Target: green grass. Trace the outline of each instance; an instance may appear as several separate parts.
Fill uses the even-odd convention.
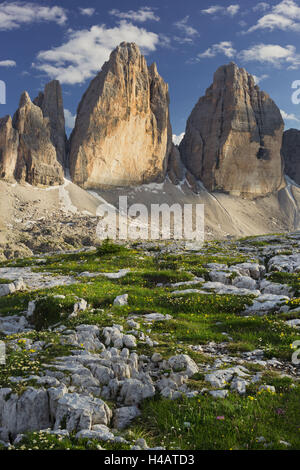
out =
[[[151,338],[160,344],[153,349],[144,344],[138,343],[137,353],[151,355],[155,351],[160,352],[165,359],[178,352],[189,354],[200,366],[213,362],[213,358],[190,349],[189,345],[204,345],[212,341],[218,343],[227,341],[227,350],[231,355],[239,357],[242,352],[257,349],[264,349],[266,358],[275,357],[291,363],[292,342],[300,339],[300,332],[287,326],[285,320],[299,317],[294,314],[273,314],[263,317],[254,316],[248,318],[241,315],[246,306],[252,303],[253,296],[216,295],[212,294],[172,295],[170,284],[192,280],[194,275],[208,279],[207,263],[221,263],[229,266],[250,260],[238,251],[237,242],[205,244],[200,254],[189,253],[174,255],[161,253],[157,246],[146,251],[141,248],[116,245],[108,241],[95,251],[46,257],[46,264],[37,264],[34,258],[9,262],[0,265],[23,266],[32,266],[35,271],[76,276],[76,284],[31,292],[18,292],[9,296],[0,298],[0,316],[24,314],[30,300],[37,300],[37,305],[32,321],[35,331],[2,340],[18,339],[21,350],[17,351],[7,348],[7,365],[0,368],[0,387],[12,387],[15,392],[22,393],[25,384],[11,384],[9,376],[26,376],[42,373],[44,363],[48,364],[60,356],[70,354],[70,347],[60,345],[59,335],[47,329],[60,323],[71,329],[81,324],[93,324],[103,327],[117,323],[125,326],[129,315],[136,314],[143,332],[148,335],[149,325],[143,321],[143,314],[156,312],[172,315],[172,320],[165,322],[157,322],[151,325]],[[168,449],[263,449],[263,444],[257,442],[257,437],[264,436],[267,443],[272,443],[270,448],[283,449],[280,440],[290,441],[293,449],[300,449],[299,386],[292,390],[290,381],[252,364],[246,365],[251,371],[264,370],[264,383],[276,386],[276,395],[258,393],[258,385],[251,385],[248,391],[251,396],[241,397],[232,392],[226,400],[216,400],[208,395],[202,395],[195,399],[172,401],[156,397],[143,403],[142,417],[133,424],[129,430],[131,446],[136,438],[145,436],[149,445],[156,446],[164,445]],[[73,435],[68,439],[36,433],[29,433],[19,448],[58,449],[96,449],[99,443],[78,442]],[[118,280],[110,280],[104,277],[85,278],[77,276],[81,272],[116,272],[123,268],[130,268],[130,273]],[[272,273],[270,280],[292,285],[298,293],[300,279],[298,274]],[[26,351],[22,341],[26,338],[46,341],[48,347],[41,352]],[[76,318],[68,319],[78,298],[88,301],[88,309]],[[190,387],[197,390],[211,387],[204,380],[204,374],[200,372],[191,379]],[[129,297],[128,305],[123,307],[113,307],[114,297],[126,293]],[[101,443],[102,447],[113,450],[128,449],[128,445],[114,445]],[[289,305],[296,307],[300,304],[300,299],[293,299]],[[58,295],[65,295],[64,299],[54,297]],[[224,416],[224,420],[218,420],[217,416]],[[192,288],[202,288],[200,283]],[[277,413],[277,409],[284,410],[282,414]],[[228,341],[224,332],[232,338]],[[254,255],[251,261],[257,261]]]
[[[183,399],[174,406],[174,401],[158,398],[145,401],[142,407],[142,415],[135,426],[137,431],[142,430],[148,441],[153,445],[162,445],[169,449],[196,450],[251,450],[264,449],[263,443],[258,443],[258,438],[263,436],[269,446],[268,449],[283,449],[287,448],[279,442],[286,441],[292,445],[289,449],[300,449],[300,427],[299,418],[300,414],[299,387],[283,394],[257,393],[253,396],[241,397],[233,393],[224,400],[216,400],[206,394],[193,399]]]

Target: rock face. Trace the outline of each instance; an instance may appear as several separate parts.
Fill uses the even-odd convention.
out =
[[[66,157],[66,147],[67,139],[65,131],[65,122],[63,101],[61,85],[59,81],[53,80],[46,85],[43,93],[39,93],[38,97],[34,100],[34,104],[40,107],[43,113],[44,118],[49,118],[50,126],[50,133],[51,141],[56,150],[58,160],[64,168],[68,166],[68,163]]]
[[[50,139],[50,130],[49,119],[44,117],[41,109],[32,103],[27,92],[24,92],[21,97],[19,107],[13,118],[13,126],[19,134],[19,143],[17,155],[17,160],[15,172],[15,177],[17,181],[26,182],[33,185],[46,185],[63,184],[64,178],[62,167],[57,160],[56,151]]]
[[[221,191],[248,197],[263,196],[281,189],[285,185],[283,175],[283,165],[280,151],[284,124],[279,110],[270,97],[255,85],[254,78],[243,69],[239,68],[233,63],[219,68],[215,74],[212,86],[206,91],[206,95],[199,100],[188,119],[185,136],[180,145],[181,156],[186,166],[195,177],[202,180],[207,189],[211,191]]]
[[[298,184],[300,184],[300,131],[295,129],[290,129],[285,132],[283,137],[282,152],[284,159],[285,169],[285,173],[294,181]]]
[[[6,116],[0,120],[0,178],[9,181],[14,181],[14,175],[17,159],[17,153],[19,142],[19,136],[17,131],[13,128],[12,124],[12,120],[10,116]]]
[[[180,153],[178,147],[173,144],[168,163],[168,176],[172,183],[176,185],[177,185],[183,180],[184,176],[184,167],[181,160],[180,155]]]
[[[75,128],[71,136],[70,149],[70,170],[73,181],[81,186],[92,188],[114,186],[125,186],[163,180],[166,173],[168,156],[171,150],[172,140],[172,135],[169,117],[169,101],[168,86],[159,75],[155,63],[148,68],[145,58],[141,54],[139,49],[134,43],[123,43],[112,52],[108,62],[104,64],[102,70],[92,82],[83,97],[78,109]]]

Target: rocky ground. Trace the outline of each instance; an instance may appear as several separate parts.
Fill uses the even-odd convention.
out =
[[[2,262],[0,268],[0,339],[5,343],[6,361],[0,368],[0,447],[4,449],[157,449],[300,449],[300,369],[297,363],[297,343],[300,339],[300,233],[249,238],[237,241],[209,242],[198,252],[185,250],[182,244],[167,243],[163,244],[143,243],[126,247],[105,243],[99,249],[87,249],[74,253],[26,258]]]

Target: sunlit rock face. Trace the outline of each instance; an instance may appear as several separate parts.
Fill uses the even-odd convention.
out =
[[[17,160],[17,156],[19,141],[19,136],[17,131],[13,128],[12,124],[12,120],[10,116],[6,116],[0,119],[0,178],[10,182],[13,182],[15,179],[15,171]]]
[[[13,126],[16,130],[19,136],[19,141],[15,173],[16,180],[22,182],[26,182],[32,185],[43,185],[48,186],[56,184],[62,184],[64,180],[64,176],[62,167],[57,159],[56,150],[51,141],[49,119],[44,117],[41,109],[31,102],[28,92],[24,92],[21,97],[19,107],[13,118]]]
[[[81,186],[92,188],[115,186],[128,186],[163,180],[166,174],[168,158],[172,145],[172,135],[169,117],[169,101],[168,86],[159,75],[155,64],[148,67],[145,59],[137,46],[133,43],[123,43],[112,52],[109,61],[105,63],[101,71],[91,83],[83,97],[78,109],[76,123],[70,142],[70,172],[73,181]]]

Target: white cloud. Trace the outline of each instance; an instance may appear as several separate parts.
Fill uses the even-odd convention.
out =
[[[185,133],[184,132],[179,135],[173,134],[173,141],[174,145],[179,145],[183,139],[185,135]]]
[[[231,6],[225,7],[218,5],[216,5],[212,6],[207,9],[202,10],[200,11],[204,14],[214,15],[217,13],[228,15],[232,16],[232,17],[236,15],[239,11],[240,10],[240,6],[237,4],[232,4]]]
[[[240,6],[238,5],[233,5],[229,6],[226,10],[226,13],[230,15],[231,16],[235,16],[238,12],[240,10]]]
[[[295,114],[291,113],[291,114],[286,113],[284,110],[280,110],[281,114],[283,119],[289,121],[293,121],[300,122],[300,119],[297,118]]]
[[[178,29],[184,34],[186,38],[192,38],[198,35],[199,34],[197,30],[188,24],[189,18],[189,16],[186,16],[181,20],[173,24]]]
[[[300,8],[294,0],[283,0],[278,4],[272,7],[272,11],[269,13],[261,17],[255,25],[248,29],[247,33],[253,32],[257,30],[267,30],[272,31],[276,29],[287,31],[300,31]]]
[[[66,24],[67,19],[66,10],[58,6],[43,6],[35,3],[27,2],[10,2],[6,1],[0,4],[0,30],[12,30],[28,24],[40,22],[54,22],[60,25]]]
[[[33,64],[33,67],[44,72],[52,79],[57,79],[66,84],[76,84],[83,83],[88,79],[95,75],[101,68],[103,64],[109,57],[111,51],[119,44],[124,41],[137,43],[141,48],[143,53],[156,50],[159,41],[159,37],[156,33],[150,32],[125,21],[121,21],[119,25],[109,29],[105,25],[93,26],[89,29],[68,32],[67,41],[60,46],[39,53],[37,57],[37,62]]]
[[[254,75],[252,75],[255,81],[255,84],[258,85],[264,80],[270,77],[268,76],[270,75],[264,74],[260,76],[258,76],[253,74]]]
[[[80,8],[80,13],[84,16],[93,16],[95,12],[95,9],[93,8]]]
[[[239,58],[247,62],[254,61],[270,64],[277,67],[284,65],[289,69],[297,69],[300,64],[300,54],[297,53],[295,46],[291,45],[287,45],[285,48],[279,45],[269,44],[258,44],[253,46],[248,49],[241,51],[238,55]]]
[[[300,53],[298,53],[295,46],[291,45],[284,46],[273,44],[263,44],[263,43],[254,45],[247,49],[238,52],[231,41],[223,41],[210,47],[202,53],[199,53],[192,62],[198,61],[205,58],[213,58],[220,54],[222,54],[229,58],[236,57],[242,61],[247,62],[257,62],[273,66],[278,68],[285,66],[289,70],[295,70],[300,68]],[[257,80],[261,81],[269,76],[263,75],[260,77],[256,77]]]
[[[138,22],[155,21],[160,21],[160,18],[154,13],[154,9],[149,7],[143,7],[136,11],[132,10],[130,10],[126,12],[122,12],[118,9],[114,9],[110,11],[110,15],[115,16],[121,19],[122,20],[126,20]]]
[[[263,12],[269,9],[270,7],[271,6],[267,3],[265,2],[261,2],[259,3],[255,6],[253,7],[253,11],[263,11]]]
[[[73,129],[75,125],[76,115],[72,115],[72,114],[68,109],[64,109],[65,123],[67,128],[72,129]]]
[[[199,59],[206,58],[212,58],[219,54],[222,54],[229,58],[233,58],[236,54],[237,53],[236,49],[233,48],[233,43],[230,41],[224,41],[217,44],[215,44],[210,47],[204,52],[197,55],[198,60]]]
[[[17,65],[15,61],[11,60],[2,60],[4,61],[0,61],[0,67],[15,67]]]

